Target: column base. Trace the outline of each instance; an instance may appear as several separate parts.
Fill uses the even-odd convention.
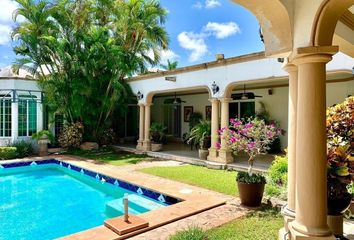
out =
[[[138,140],[137,143],[136,149],[140,151],[144,150],[143,149],[143,141],[142,140]]]
[[[209,154],[207,158],[207,160],[212,161],[217,161],[218,155],[218,150],[215,148],[209,148]]]
[[[149,140],[147,141],[143,141],[143,145],[142,150],[145,151],[151,151],[151,141]]]
[[[235,160],[233,160],[232,152],[230,150],[226,149],[220,149],[218,155],[217,159],[215,160],[218,162],[227,163],[231,163]]]
[[[287,231],[284,227],[280,229],[278,233],[278,239],[281,240],[290,240],[290,238],[289,231]]]
[[[286,232],[290,231],[289,230],[289,224],[293,221],[295,220],[295,211],[294,211],[289,208],[288,209],[288,205],[285,205],[282,209],[282,211],[281,212],[284,218],[284,227]]]
[[[320,228],[310,228],[300,225],[295,221],[294,221],[289,224],[290,238],[292,240],[310,240],[308,239],[315,240],[336,240],[335,236],[334,236],[328,228],[318,229]],[[301,231],[297,230],[299,229],[303,230]]]

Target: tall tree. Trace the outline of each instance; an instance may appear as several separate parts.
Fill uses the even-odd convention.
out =
[[[158,64],[160,59],[159,49],[167,49],[169,40],[164,25],[167,12],[156,0],[130,0],[126,1],[116,0],[56,0],[49,2],[42,0],[38,1],[30,0],[16,0],[20,5],[15,14],[15,19],[19,16],[25,17],[25,21],[19,23],[12,36],[19,41],[14,50],[20,57],[15,64],[17,69],[24,66],[36,73],[41,86],[45,92],[47,102],[51,109],[66,116],[69,122],[81,121],[84,125],[86,136],[98,137],[101,130],[110,126],[113,111],[124,111],[127,102],[131,101],[132,95],[129,86],[123,81],[126,77],[142,72],[149,66]],[[151,58],[151,50],[154,54]]]
[[[168,70],[168,71],[176,69],[178,65],[178,61],[170,61],[168,58],[166,66],[165,64],[160,64],[160,65],[164,70]]]

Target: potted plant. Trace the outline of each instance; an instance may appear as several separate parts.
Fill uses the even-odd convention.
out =
[[[48,144],[52,142],[54,142],[54,137],[52,133],[50,131],[46,130],[42,130],[32,135],[32,139],[38,140],[37,141],[39,148],[39,156],[44,156],[48,155]]]
[[[238,173],[236,179],[242,204],[251,207],[257,207],[261,205],[261,201],[263,196],[264,188],[266,181],[265,177],[262,175],[253,173],[252,169],[254,162],[256,156],[260,154],[266,154],[270,144],[275,138],[281,134],[281,129],[277,128],[274,124],[267,125],[264,120],[256,118],[240,119],[236,118],[234,119],[230,119],[230,126],[226,129],[224,128],[220,130],[221,138],[227,141],[228,146],[232,151],[236,155],[243,152],[248,155],[248,172],[242,172]]]
[[[167,128],[161,124],[154,122],[153,122],[150,127],[151,141],[152,139],[151,147],[151,151],[161,151],[162,149],[163,144],[163,140],[165,136],[165,132]]]
[[[354,181],[354,113],[354,96],[347,98],[344,102],[328,108],[326,115],[327,139],[328,152],[327,157],[327,164],[328,168],[327,175],[327,186],[328,208],[328,215],[340,215],[350,204],[352,196],[347,190],[347,186]]]
[[[202,160],[206,160],[209,152],[208,149],[210,148],[211,144],[211,125],[210,121],[204,120],[205,121],[202,120],[192,128],[190,132],[188,141],[187,142],[188,144],[197,145],[199,146],[199,158]]]
[[[336,216],[342,214],[349,206],[351,202],[352,196],[348,191],[347,186],[353,181],[351,173],[354,170],[349,168],[352,164],[353,166],[354,158],[350,156],[350,147],[347,145],[343,146],[339,146],[329,149],[327,156],[327,163],[328,167],[327,174],[327,186],[328,208],[328,214]]]

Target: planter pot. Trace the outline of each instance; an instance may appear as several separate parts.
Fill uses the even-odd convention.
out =
[[[199,150],[199,158],[202,160],[207,160],[207,155],[208,157],[209,151],[208,150],[200,149]]]
[[[343,195],[343,197],[337,198],[328,197],[327,205],[328,209],[328,215],[340,215],[350,206],[352,197],[351,194],[347,193],[348,194]]]
[[[163,144],[157,143],[151,143],[151,151],[156,152],[163,150],[162,149]]]
[[[39,156],[44,156],[48,155],[48,145],[50,142],[47,136],[45,135],[43,136],[39,139],[37,143],[38,143],[39,149]]]
[[[263,183],[249,183],[237,182],[237,184],[239,191],[242,206],[243,205],[249,207],[259,207],[261,204],[263,196],[264,188],[265,184]]]

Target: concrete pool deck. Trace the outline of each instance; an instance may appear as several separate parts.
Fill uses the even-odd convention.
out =
[[[63,240],[79,240],[83,239],[98,240],[102,240],[125,239],[179,220],[223,205],[232,199],[232,196],[229,196],[193,186],[137,172],[130,166],[115,166],[107,164],[103,164],[96,161],[70,156],[57,155],[51,157],[68,163],[116,178],[141,186],[145,188],[154,190],[176,198],[182,199],[183,201],[173,205],[168,206],[139,215],[143,219],[149,222],[149,227],[121,236],[111,230],[103,225],[60,238]],[[241,210],[239,216],[241,216],[247,212],[246,208]],[[32,160],[49,159],[45,158],[32,158]]]

